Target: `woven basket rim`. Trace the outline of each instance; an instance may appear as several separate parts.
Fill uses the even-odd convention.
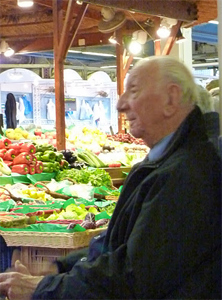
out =
[[[99,234],[103,231],[107,229],[107,227],[102,227],[104,228],[89,229],[85,231],[81,232],[68,233],[64,232],[44,232],[10,231],[0,231],[0,233],[5,240],[6,244],[9,246],[20,246],[39,247],[62,248],[74,248],[72,249],[88,246],[91,238]]]

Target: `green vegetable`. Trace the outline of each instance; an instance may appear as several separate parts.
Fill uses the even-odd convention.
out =
[[[97,169],[92,169],[90,170],[86,168],[78,170],[79,169],[71,168],[73,169],[68,169],[61,171],[58,172],[55,179],[58,181],[60,181],[67,177],[72,179],[76,181],[77,183],[81,183],[85,184],[90,183],[95,187],[100,186],[112,187],[112,180],[108,172],[107,172],[103,169],[95,168]]]
[[[41,152],[37,152],[36,151],[35,156],[38,161],[41,161],[41,156],[44,154]]]
[[[11,169],[6,165],[1,157],[0,158],[0,172],[1,172],[6,175],[11,175]]]
[[[55,159],[58,163],[59,161],[60,163],[63,158],[63,154],[59,152],[55,152],[56,158]]]
[[[54,151],[54,147],[52,145],[48,144],[43,144],[41,145],[36,145],[36,152],[41,152],[50,151]]]
[[[90,166],[92,167],[101,168],[106,166],[95,154],[87,150],[83,150],[85,151],[79,151],[77,155],[77,156],[80,161],[84,161],[85,162]]]
[[[66,160],[62,159],[60,162],[60,170],[67,169],[69,165],[69,164]]]
[[[59,162],[55,161],[53,165],[54,168],[54,172],[55,170],[56,172],[60,170],[60,166]]]
[[[43,155],[41,157],[41,161],[46,162],[50,162],[55,161],[56,156],[54,151],[45,151]]]
[[[53,163],[49,162],[43,162],[43,172],[46,173],[50,173],[54,172],[54,167]]]

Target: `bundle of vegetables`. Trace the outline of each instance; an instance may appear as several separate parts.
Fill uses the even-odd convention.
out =
[[[94,185],[95,187],[104,186],[111,188],[112,186],[112,180],[108,172],[107,172],[103,169],[95,168],[97,169],[90,169],[86,168],[78,170],[79,169],[68,169],[58,172],[55,179],[58,181],[64,180],[62,179],[67,178],[73,179],[75,182],[84,184],[91,183],[93,187]]]
[[[11,171],[14,173],[18,173],[22,175],[30,174],[32,175],[36,173],[42,173],[43,169],[43,166],[41,162],[38,162],[35,156],[27,152],[23,152],[14,157],[14,158],[11,162],[11,164],[9,160],[8,164],[10,164]]]
[[[35,154],[37,161],[41,161],[44,169],[44,172],[47,173],[58,172],[56,171],[62,170],[68,168],[68,164],[63,158],[63,154],[57,151],[52,145],[48,144],[43,144],[41,145],[36,145],[36,154]]]
[[[40,173],[43,171],[43,166],[42,164],[37,162],[37,160],[35,156],[36,149],[33,143],[14,143],[16,144],[11,143],[11,141],[6,138],[7,139],[2,139],[0,140],[0,144],[1,150],[0,148],[1,168],[1,172],[6,175],[10,175],[12,173],[10,172],[18,173],[22,175]],[[10,169],[4,168],[6,164]]]
[[[99,159],[97,155],[92,152],[88,150],[78,150],[76,156],[77,154],[78,160],[86,162],[90,167],[93,167],[100,168],[108,166],[100,159]]]
[[[82,162],[78,161],[78,157],[76,156],[74,151],[68,149],[66,150],[62,150],[61,153],[62,153],[64,158],[68,163],[69,168],[73,168],[80,169],[86,166],[85,163],[86,162]]]
[[[56,223],[67,224],[69,224],[67,229],[69,229],[73,228],[76,224],[80,224],[83,228],[88,229],[94,229],[107,224],[109,221],[111,217],[114,210],[115,204],[111,205],[113,209],[112,208],[112,213],[108,214],[106,214],[106,218],[101,218],[96,221],[96,217],[94,216],[101,214],[101,212],[99,208],[94,206],[90,206],[88,207],[83,204],[78,205],[74,204],[69,204],[66,208],[59,212],[60,211],[55,211],[51,214],[49,216],[45,215],[44,214],[38,217],[37,223],[57,221]],[[104,207],[103,211],[106,211]],[[107,211],[109,206],[107,206]]]

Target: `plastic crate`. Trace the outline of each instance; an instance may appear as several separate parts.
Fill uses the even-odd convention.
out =
[[[20,258],[21,262],[27,267],[32,275],[36,275],[44,273],[47,269],[47,263],[49,264],[56,260],[58,258],[66,255],[72,251],[75,251],[72,249],[64,249],[52,248],[32,247],[21,247],[21,251]]]

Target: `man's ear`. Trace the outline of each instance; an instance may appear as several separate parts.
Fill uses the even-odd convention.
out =
[[[164,107],[164,113],[166,117],[170,117],[170,116],[174,115],[179,107],[181,96],[181,89],[177,84],[171,83],[172,84],[168,84],[167,88],[166,92],[167,91],[166,99]]]

